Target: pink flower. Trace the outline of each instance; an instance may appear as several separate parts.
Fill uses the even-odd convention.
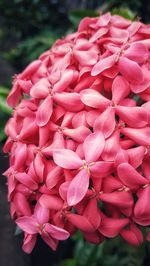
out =
[[[119,235],[130,244],[138,247],[143,241],[142,228],[147,228],[150,224],[150,118],[150,69],[149,60],[150,56],[149,27],[140,22],[133,22],[119,16],[107,13],[98,17],[92,18],[86,17],[79,23],[78,31],[56,41],[52,47],[29,65],[22,73],[14,77],[12,89],[7,100],[8,104],[14,108],[12,115],[5,127],[5,132],[8,138],[4,146],[4,152],[9,154],[10,160],[8,169],[4,174],[7,178],[11,217],[24,232],[23,250],[28,253],[32,251],[35,245],[38,233],[49,246],[55,251],[59,240],[67,239],[71,235],[75,234],[76,230],[80,230],[87,241],[96,244],[100,244],[107,238],[112,238]],[[148,242],[150,237],[148,232],[147,238]]]
[[[17,219],[16,222],[19,227],[30,236],[30,241],[28,241],[28,249],[32,249],[35,243],[33,239],[37,233],[39,233],[45,242],[55,251],[58,244],[58,240],[64,240],[68,238],[69,237],[69,233],[65,230],[49,223],[49,210],[40,206],[38,203],[35,208],[34,215],[30,216],[23,216]],[[27,239],[25,239],[25,241],[24,246],[25,244],[27,249]]]
[[[93,68],[91,74],[94,76],[99,74],[106,70],[112,68],[117,62],[118,66],[118,72],[122,74],[126,79],[132,83],[141,83],[144,79],[143,75],[142,70],[139,65],[139,63],[144,63],[148,58],[148,51],[146,47],[142,44],[139,43],[135,44],[137,43],[133,44],[128,48],[128,44],[124,45],[120,48],[116,46],[109,46],[108,49],[112,52],[113,49],[114,54],[100,60]]]
[[[89,186],[89,179],[93,169],[97,172],[99,172],[100,171],[99,164],[98,160],[103,150],[105,143],[102,133],[97,132],[99,133],[93,133],[88,136],[85,140],[83,144],[83,147],[84,159],[82,159],[74,152],[70,150],[64,149],[54,151],[53,155],[54,159],[54,162],[58,165],[66,169],[77,169],[79,170],[76,176],[74,177],[69,186],[67,196],[67,201],[70,206],[74,205],[81,201],[85,195]],[[89,150],[90,148],[90,152],[89,154]],[[102,166],[105,167],[105,165]]]

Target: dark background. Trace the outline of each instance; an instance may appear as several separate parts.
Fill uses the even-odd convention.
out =
[[[0,111],[0,170],[1,176],[8,165],[8,158],[2,154],[2,146],[5,139],[4,130],[4,126],[11,112],[6,105],[5,100],[11,86],[11,77],[20,71],[31,61],[36,58],[53,44],[56,39],[76,29],[81,18],[85,16],[96,16],[100,12],[104,12],[109,10],[113,13],[122,15],[128,18],[134,19],[139,18],[146,23],[150,23],[150,2],[147,0],[109,0],[107,1],[101,0],[12,0],[0,0]],[[95,266],[99,265],[104,266],[150,266],[150,259],[149,244],[145,243],[139,248],[133,248],[119,239],[111,240],[99,246],[95,246],[84,242],[81,235],[77,234],[73,239],[60,244],[57,252],[53,252],[39,239],[36,247],[31,255],[24,254],[21,249],[22,238],[22,234],[15,235],[15,225],[11,220],[9,214],[9,205],[7,202],[7,188],[5,178],[1,177],[0,184],[0,266],[63,266]]]

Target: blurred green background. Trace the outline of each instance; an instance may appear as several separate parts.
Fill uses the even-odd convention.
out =
[[[150,4],[149,0],[99,0],[24,0],[0,0],[0,64],[1,68],[0,73],[0,141],[3,142],[5,140],[4,125],[11,113],[10,109],[6,104],[6,98],[11,87],[11,80],[13,75],[20,72],[29,62],[37,58],[40,54],[51,46],[55,40],[75,30],[81,18],[87,16],[96,16],[101,12],[111,11],[114,14],[119,14],[125,17],[133,20],[138,19],[146,23],[150,23]],[[71,243],[73,250],[64,258],[58,254],[57,264],[55,263],[52,265],[67,266],[95,266],[99,265],[104,266],[150,266],[150,260],[149,243],[144,243],[140,248],[133,248],[118,238],[113,240],[109,240],[101,245],[97,246],[84,242],[81,235],[77,234],[73,239]],[[51,263],[41,265],[51,265]]]

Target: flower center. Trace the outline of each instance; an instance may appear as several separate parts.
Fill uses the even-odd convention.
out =
[[[86,160],[81,160],[83,161],[83,165],[80,169],[80,170],[85,169],[88,175],[90,175],[90,167],[95,164],[95,162],[87,163]]]
[[[42,234],[45,227],[45,224],[39,224],[37,225],[39,233],[40,234]]]

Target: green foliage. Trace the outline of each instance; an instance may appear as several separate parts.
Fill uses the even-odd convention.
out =
[[[0,6],[1,14],[3,14],[0,19],[2,26],[0,33],[0,43],[6,42],[6,48],[5,57],[17,70],[23,69],[28,63],[36,58],[44,51],[50,48],[56,39],[62,36],[68,31],[76,30],[81,19],[86,16],[93,17],[98,16],[100,12],[112,11],[113,14],[119,14],[125,17],[134,20],[136,13],[130,10],[137,10],[140,6],[141,1],[139,0],[126,1],[116,0],[100,1],[100,5],[97,10],[83,9],[75,9],[67,14],[66,4],[65,1],[51,0],[48,1],[44,0],[32,0],[34,1],[26,0],[16,0],[12,1],[4,0],[0,0]],[[90,6],[86,1],[81,1],[81,6]],[[80,6],[79,2],[78,6]]]
[[[123,16],[124,18],[132,20],[135,20],[136,16],[136,13],[132,11],[128,8],[113,8],[111,13],[114,15],[114,14],[117,15]]]
[[[76,260],[74,258],[72,259],[66,259],[62,261],[59,265],[60,266],[79,266],[76,264]]]
[[[4,56],[18,71],[22,70],[30,61],[38,57],[40,53],[49,48],[57,38],[65,33],[68,28],[70,23],[67,16],[67,10],[66,12],[64,1],[54,0],[32,0],[34,1],[26,0],[0,0],[0,8],[1,12],[0,19],[1,28],[0,33],[0,49],[5,53]]]
[[[44,29],[45,27],[49,27],[53,25],[56,27],[62,26],[60,27],[65,31],[65,24],[60,23],[62,19],[66,24],[67,20],[66,11],[62,2],[58,0],[31,0],[33,1],[27,0],[11,0],[13,1],[5,0],[1,0],[0,3],[1,16],[0,20],[2,25],[9,37],[12,37],[13,33],[17,39],[19,39],[29,35],[36,35],[39,31]]]
[[[70,12],[69,16],[69,20],[70,20],[73,26],[73,30],[77,30],[77,28],[79,24],[81,19],[85,17],[95,17],[99,16],[100,11],[101,13],[109,11],[111,11],[112,14],[116,14],[124,17],[131,20],[134,20],[136,16],[136,13],[132,11],[128,8],[124,7],[119,8],[115,7],[110,10],[110,6],[108,2],[100,7],[98,11],[90,10],[87,9],[83,10],[75,10],[71,12]]]
[[[108,5],[109,3],[110,8],[119,7],[123,7],[124,9],[124,7],[134,10],[136,10],[141,7],[141,0],[107,0]]]
[[[10,62],[17,67],[17,68],[21,66],[22,68],[30,62],[35,59],[43,52],[51,47],[55,41],[59,38],[60,34],[61,33],[57,31],[50,28],[31,37],[31,36],[21,41],[14,49],[14,47],[9,51],[5,53],[5,58]],[[99,15],[99,13],[93,10],[75,10],[69,13],[69,19],[72,25],[67,30],[71,31],[76,30],[78,26],[81,19],[88,16],[89,17],[95,17]],[[116,8],[112,9],[112,14],[118,14],[128,19],[134,20],[136,16],[136,14],[129,9],[125,8]],[[105,6],[105,10],[109,8]]]
[[[0,110],[5,114],[11,115],[10,114],[12,113],[12,109],[8,106],[6,102],[6,98],[9,92],[10,91],[6,88],[2,86],[0,86]]]
[[[6,88],[2,86],[0,86],[0,142],[4,140],[6,137],[4,132],[4,128],[7,120],[11,113],[12,113],[12,109],[8,106],[6,102],[6,98],[9,92],[10,91]]]
[[[20,42],[16,48],[13,48],[5,54],[5,58],[10,62],[14,64],[15,66],[19,68],[21,66],[23,67],[33,60],[38,58],[40,54],[44,52],[45,50],[50,49],[50,48],[58,37],[58,33],[56,31],[56,33],[50,30],[45,30],[47,31],[44,31],[35,36],[31,37],[28,38]],[[21,63],[20,60],[22,57],[22,65],[19,63]],[[18,62],[19,64],[19,65],[17,64]]]
[[[73,237],[74,241],[75,241],[74,254],[73,258],[63,260],[59,265],[60,266],[115,266],[113,265],[120,266],[142,266],[143,264],[143,260],[146,254],[146,245],[148,244],[143,244],[141,247],[135,248],[124,242],[123,241],[123,240],[118,237],[114,239],[107,240],[101,244],[100,245],[96,245],[85,242],[80,233],[78,232],[76,236]]]
[[[4,86],[0,86],[0,96],[4,97],[8,97],[7,96],[9,93],[9,89],[5,88]]]
[[[4,129],[6,122],[6,120],[4,119],[5,118],[0,115],[0,120],[1,118],[0,123],[0,142],[4,140],[5,140],[6,136],[5,137]]]
[[[2,96],[0,96],[0,110],[4,113],[8,114],[9,116],[12,112],[12,109],[8,106],[6,102],[6,98]]]

